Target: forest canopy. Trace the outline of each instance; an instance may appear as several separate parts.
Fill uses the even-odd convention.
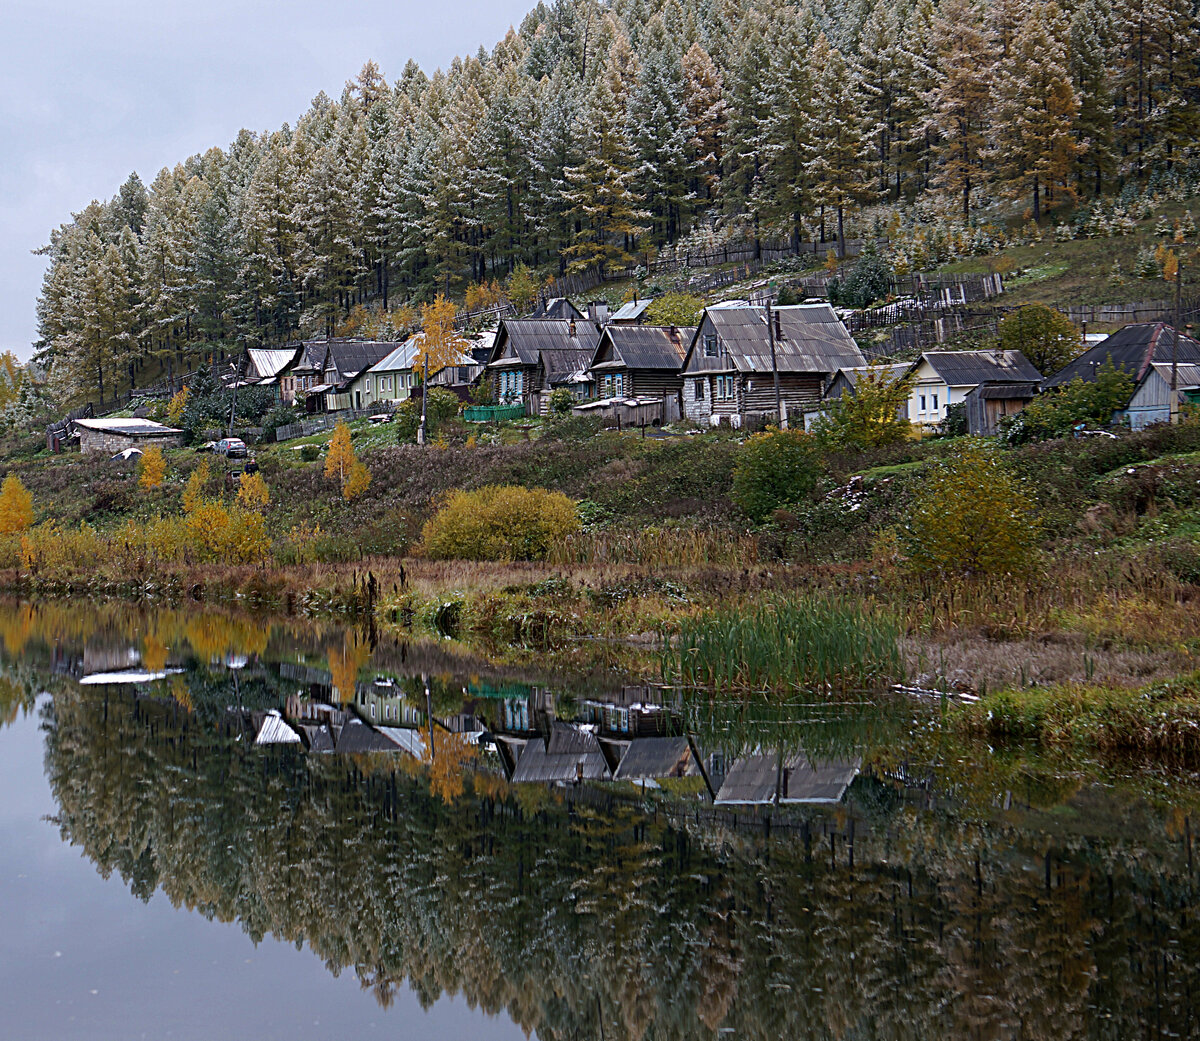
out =
[[[1018,0],[868,0],[842,5],[731,0],[557,0],[538,4],[501,42],[428,75],[411,61],[392,82],[370,61],[336,100],[320,93],[293,126],[250,133],[159,172],[148,186],[134,173],[107,202],[94,202],[52,233],[39,309],[41,359],[65,398],[111,398],[133,385],[231,351],[335,332],[354,307],[395,308],[526,268],[546,274],[623,264],[686,240],[843,238],[864,223],[864,207],[892,206],[898,220],[917,201],[966,226],[996,200],[1015,200],[1037,221],[1050,206],[1182,168],[1198,132],[1197,23],[1191,4],[1178,0],[1084,0],[1062,6]]]

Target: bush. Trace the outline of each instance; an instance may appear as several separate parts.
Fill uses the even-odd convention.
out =
[[[833,448],[866,450],[906,441],[911,426],[904,412],[916,374],[898,375],[886,366],[872,366],[858,374],[855,389],[830,402],[825,415],[818,425],[818,434],[821,440]]]
[[[300,450],[300,457],[303,462],[309,463],[317,461],[320,456],[320,445],[314,443],[310,443],[302,446]]]
[[[463,404],[452,392],[440,387],[431,387],[428,391],[426,403],[426,427],[427,439],[431,438],[445,422],[458,414]],[[413,395],[398,406],[395,415],[398,444],[415,443],[420,423],[421,409],[421,395],[419,388],[413,391]]]
[[[1003,455],[983,442],[975,440],[963,443],[945,460],[929,465],[921,481],[904,539],[912,569],[945,573],[984,574],[1020,573],[1031,565],[1039,532],[1033,502],[1022,481],[1011,472]]]
[[[1076,358],[1082,350],[1080,332],[1068,317],[1056,310],[1041,304],[1025,305],[1004,318],[999,325],[1000,343],[1002,349],[1020,351],[1040,373],[1049,375],[1060,370]]]
[[[842,280],[835,277],[829,281],[828,292],[831,303],[851,307],[861,308],[887,296],[891,290],[892,272],[886,261],[878,252],[873,243],[869,243],[863,248],[852,271]]]
[[[575,415],[567,413],[565,414],[553,414],[547,418],[542,427],[540,436],[541,440],[567,442],[580,442],[588,440],[597,435],[603,427],[602,417],[595,415]]]
[[[1081,424],[1105,426],[1111,422],[1114,413],[1126,406],[1133,394],[1134,382],[1130,375],[1115,367],[1110,357],[1097,371],[1095,380],[1089,382],[1077,378],[1065,387],[1053,389],[1038,396],[1018,414],[1006,431],[1005,438],[1012,445],[1070,435],[1074,427]]]
[[[551,392],[548,403],[550,414],[558,416],[570,414],[576,402],[576,398],[569,389],[560,387]]]
[[[265,443],[275,440],[276,431],[279,427],[293,424],[298,420],[295,410],[290,406],[278,404],[265,415],[262,422],[262,439]]]
[[[424,525],[422,535],[426,554],[435,559],[530,560],[543,558],[552,546],[578,530],[580,524],[575,503],[562,493],[516,486],[488,486],[475,491],[458,490],[451,493],[440,510]]]
[[[732,499],[749,517],[758,522],[766,520],[774,511],[801,503],[810,496],[821,474],[821,463],[814,438],[799,431],[781,431],[753,435],[743,446],[734,469]]]

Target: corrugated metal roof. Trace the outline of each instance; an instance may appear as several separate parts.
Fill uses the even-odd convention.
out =
[[[838,802],[861,767],[861,759],[842,761],[811,761],[802,753],[784,755],[781,762],[779,753],[756,753],[739,758],[728,771],[714,800],[716,804],[821,803]]]
[[[376,364],[395,349],[395,344],[390,342],[368,341],[338,341],[332,340],[328,343],[329,353],[325,367],[327,371],[332,366],[337,372],[342,380],[356,375]]]
[[[252,348],[247,350],[247,355],[249,366],[247,378],[269,379],[279,374],[297,356],[296,348],[268,349]]]
[[[1095,380],[1097,371],[1109,358],[1115,366],[1140,381],[1152,362],[1170,362],[1174,339],[1172,327],[1164,322],[1128,324],[1093,347],[1044,382],[1043,389],[1065,385],[1078,378],[1090,383]],[[1188,336],[1180,335],[1177,359],[1182,362],[1200,362],[1200,343]]]
[[[595,335],[595,326],[585,321],[575,321],[575,336],[571,334],[571,322],[564,319],[509,319],[501,323],[489,360],[494,363],[507,356],[516,357],[522,365],[536,366],[540,356],[553,352],[547,363],[547,373],[569,372],[586,368],[592,357],[592,345],[582,338]]]
[[[628,368],[679,371],[695,333],[695,327],[625,326],[608,325],[602,331],[592,361],[593,368],[600,364],[600,358],[611,356],[613,362]]]
[[[1200,386],[1200,363],[1185,363],[1179,362],[1176,367],[1176,385],[1178,389],[1194,389]],[[1152,369],[1170,385],[1172,366],[1169,362],[1156,362],[1152,364]]]
[[[976,394],[979,398],[987,400],[1002,400],[1031,399],[1036,396],[1039,390],[1040,382],[1026,382],[1024,383],[989,383],[981,384],[970,393]]]
[[[273,709],[268,711],[254,742],[256,745],[279,744],[299,744],[301,740],[300,736],[282,717],[279,711]]]
[[[926,352],[921,356],[948,386],[972,386],[987,382],[1041,382],[1042,376],[1020,351],[986,351],[940,351]]]
[[[655,779],[697,772],[695,765],[691,760],[691,751],[686,737],[652,737],[632,739],[622,758],[614,775],[615,780]]]
[[[423,734],[418,729],[412,728],[379,726],[378,732],[392,742],[395,747],[419,759],[424,759],[426,754],[426,744]]]
[[[611,316],[610,321],[615,322],[634,322],[641,318],[647,309],[653,302],[653,298],[644,298],[640,300],[626,302]]]
[[[343,726],[338,736],[335,751],[340,754],[351,754],[375,751],[395,752],[399,747],[387,737],[356,719],[352,719]]]
[[[610,770],[594,734],[557,720],[553,725],[548,742],[537,739],[531,740],[524,746],[512,777],[512,782],[569,783],[581,779],[602,780],[611,778]]]
[[[571,319],[581,320],[586,316],[567,298],[549,298],[544,305],[539,307],[531,317],[538,319]]]
[[[313,753],[332,753],[335,748],[335,743],[331,729],[327,723],[319,724],[301,724],[300,729],[305,738],[309,751]]]
[[[773,308],[773,314],[778,314],[781,336],[775,340],[776,367],[781,373],[831,374],[840,369],[865,365],[865,358],[848,331],[827,303]],[[705,313],[718,335],[730,365],[742,373],[768,373],[772,372],[771,341],[767,328],[765,308],[754,306],[710,307]],[[696,336],[690,350],[695,351]]]
[[[856,388],[859,377],[864,373],[888,374],[894,378],[899,378],[906,374],[912,367],[910,363],[895,363],[849,367],[838,370],[837,375],[843,377],[850,387]]]

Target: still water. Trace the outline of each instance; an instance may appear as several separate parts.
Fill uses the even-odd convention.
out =
[[[359,631],[198,612],[0,605],[0,922],[0,1036],[16,1038],[338,1038],[349,1037],[609,1039],[757,1038],[1155,1038],[1200,1036],[1200,940],[1193,838],[1197,797],[1194,780],[959,748],[939,738],[928,712],[907,705],[789,706],[771,713],[671,699],[616,672],[587,678],[490,667],[450,643],[379,642]]]

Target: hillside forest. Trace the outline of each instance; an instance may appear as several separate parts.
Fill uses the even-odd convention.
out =
[[[51,233],[39,303],[39,358],[63,400],[106,399],[207,357],[301,337],[353,332],[368,314],[373,335],[399,335],[420,300],[510,278],[623,268],[667,249],[732,241],[828,242],[840,251],[854,234],[888,237],[893,249],[932,228],[962,254],[988,255],[1009,226],[1058,220],[1063,207],[1193,176],[1188,164],[1200,124],[1197,17],[1188,0],[1076,0],[1063,6],[1026,0],[857,0],[837,5],[730,0],[557,0],[539,4],[501,42],[429,75],[410,61],[391,82],[369,61],[336,100],[320,93],[293,126],[251,133],[160,171],[148,186],[134,173],[107,202],[93,202]]]

